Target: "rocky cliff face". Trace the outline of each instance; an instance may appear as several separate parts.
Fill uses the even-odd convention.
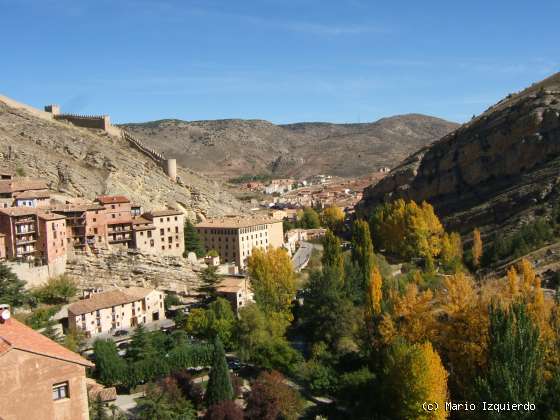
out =
[[[102,131],[79,128],[68,123],[50,120],[28,110],[11,107],[0,98],[0,168],[24,173],[28,176],[41,177],[49,179],[51,189],[67,194],[91,199],[100,194],[124,194],[147,209],[160,208],[168,204],[180,207],[190,218],[238,213],[242,205],[216,183],[190,170],[179,168],[178,174],[182,180],[181,184],[175,183],[166,176],[158,165],[146,156],[134,149],[125,141],[117,137],[113,137]]]
[[[558,198],[560,190],[560,74],[557,74],[519,93],[509,96],[490,108],[484,113],[428,147],[421,150],[408,158],[379,183],[366,189],[359,210],[363,215],[379,203],[401,197],[418,201],[425,200],[432,203],[449,228],[465,232],[477,225],[490,230],[496,227],[511,227],[523,220],[548,211],[552,202]]]
[[[69,259],[67,263],[66,274],[76,281],[79,287],[83,289],[95,287],[105,288],[137,286],[155,288],[162,290],[188,294],[196,293],[196,288],[201,284],[197,273],[201,268],[190,263],[184,258],[163,257],[144,255],[130,251],[115,252],[101,251],[99,254],[78,254]]]
[[[305,123],[278,125],[259,120],[236,120],[194,121],[166,120],[137,124],[129,124],[124,127],[151,147],[157,148],[170,156],[175,156],[182,165],[207,174],[227,179],[246,174],[268,174],[280,177],[302,177],[324,173],[341,176],[359,176],[371,173],[381,167],[392,167],[413,151],[432,142],[455,128],[456,124],[424,115],[411,114],[382,119],[373,123],[353,124]]]

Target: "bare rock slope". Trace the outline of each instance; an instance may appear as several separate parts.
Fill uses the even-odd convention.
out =
[[[379,183],[366,189],[363,200],[360,204],[360,212],[366,213],[379,203],[401,197],[418,201],[425,200],[433,204],[449,228],[467,232],[477,225],[488,233],[497,228],[508,230],[538,215],[547,214],[560,197],[560,72],[516,94],[510,95],[479,116],[433,144],[410,156]]]
[[[413,151],[428,144],[454,129],[458,125],[437,118],[414,114],[381,119],[377,122],[358,124],[305,123],[277,125],[261,120],[232,120],[198,121],[164,120],[135,124],[125,124],[125,128],[151,147],[155,147],[167,154],[176,156],[182,165],[201,172],[227,178],[248,174],[269,174],[275,176],[306,176],[324,173],[341,176],[358,176],[367,174],[385,166],[392,167]]]
[[[120,138],[110,136],[105,132],[75,127],[68,123],[46,119],[31,110],[15,108],[9,100],[4,101],[0,97],[0,159],[2,168],[25,173],[24,175],[47,178],[53,190],[91,199],[100,194],[124,194],[147,209],[160,208],[166,205],[178,206],[191,217],[220,215],[240,212],[241,204],[221,188],[219,184],[189,170],[179,168],[178,173],[182,181],[182,185],[170,180],[156,164],[145,155],[130,147],[128,143]]]

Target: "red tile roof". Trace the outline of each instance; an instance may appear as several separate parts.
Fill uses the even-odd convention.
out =
[[[104,195],[102,196],[98,196],[96,200],[97,201],[102,204],[106,204],[125,203],[129,203],[130,201],[126,196],[122,195]]]
[[[32,353],[65,361],[82,365],[88,367],[93,367],[94,365],[76,353],[69,350],[30,328],[13,318],[10,319],[0,324],[0,357],[4,354],[15,349],[26,352]]]
[[[131,288],[115,289],[107,291],[93,294],[89,298],[78,301],[72,304],[68,308],[68,312],[76,316],[87,313],[93,312],[97,310],[108,308],[119,305],[131,303],[140,300],[149,294],[153,290],[136,287],[129,287]]]
[[[144,214],[144,216],[148,218],[159,217],[177,215],[183,215],[183,212],[179,210],[169,209],[164,209],[166,210],[161,210],[151,211]]]
[[[12,193],[21,191],[34,190],[45,190],[49,188],[46,181],[42,179],[23,178],[25,179],[0,180],[0,193]]]

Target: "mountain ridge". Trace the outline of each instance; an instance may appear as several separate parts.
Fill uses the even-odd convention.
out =
[[[379,168],[396,164],[408,153],[439,138],[458,125],[435,117],[418,114],[406,114],[381,119],[373,122],[355,123],[303,122],[277,125],[265,120],[255,119],[230,119],[187,121],[175,119],[165,119],[141,123],[132,123],[120,125],[151,146],[157,147],[165,153],[176,155],[182,165],[207,174],[227,178],[250,173],[259,174],[265,173],[277,176],[303,177],[323,173],[342,176],[358,176],[374,172]],[[354,165],[346,165],[350,160]]]

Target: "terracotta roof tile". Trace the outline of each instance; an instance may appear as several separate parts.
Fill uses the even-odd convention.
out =
[[[50,198],[50,192],[46,190],[25,190],[27,191],[19,192],[15,193],[14,196],[16,199],[37,198]]]
[[[20,179],[4,180],[0,180],[0,193],[11,193],[24,191],[29,190],[45,190],[49,188],[46,181],[42,179],[31,179]]]
[[[30,328],[13,318],[11,318],[5,322],[0,323],[0,355],[14,349],[41,355],[78,364],[89,367],[93,367],[94,365],[76,353],[69,350]]]
[[[267,224],[282,223],[282,220],[276,219],[269,217],[223,217],[225,218],[212,219],[202,222],[196,225],[197,228],[240,228],[249,227],[257,225]]]
[[[102,196],[98,196],[96,200],[97,201],[102,204],[106,204],[125,203],[129,203],[130,201],[126,196],[122,195],[104,195]]]
[[[109,308],[114,306],[126,304],[138,301],[144,297],[152,291],[151,289],[147,289],[136,287],[130,287],[132,288],[119,289],[115,289],[91,295],[91,297],[79,301],[72,304],[68,307],[68,312],[74,315],[79,315],[96,311],[102,309]]]
[[[159,217],[177,215],[183,215],[182,211],[170,209],[165,209],[167,210],[159,210],[147,212],[144,216],[148,218]]]

